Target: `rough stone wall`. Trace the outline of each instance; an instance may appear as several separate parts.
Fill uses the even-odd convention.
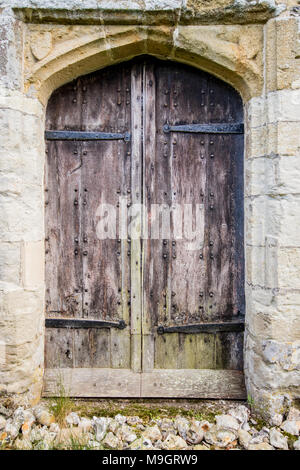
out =
[[[0,393],[19,394],[29,391],[29,397],[37,397],[40,392],[43,358],[43,321],[44,312],[43,241],[44,237],[43,224],[43,159],[44,151],[42,123],[43,119],[43,107],[37,99],[28,98],[23,92],[24,85],[23,64],[23,45],[24,25],[18,21],[10,10],[5,10],[0,17],[0,72],[0,205],[1,209],[0,228],[0,382]]]
[[[249,146],[246,155],[246,211],[247,215],[246,238],[247,260],[247,334],[245,346],[245,370],[248,390],[258,408],[264,412],[269,404],[274,420],[281,420],[280,416],[289,405],[290,400],[300,396],[300,233],[299,229],[300,215],[300,32],[300,17],[283,17],[270,20],[264,28],[264,87],[262,96],[250,99],[248,106],[248,120]]]
[[[299,7],[296,0],[287,0],[283,2],[235,0],[202,0],[128,1],[116,2],[96,0],[34,0],[0,1],[0,156],[0,303],[0,392],[22,394],[32,400],[39,397],[42,382],[44,322],[44,195],[43,184],[44,162],[44,112],[48,97],[54,89],[80,75],[144,53],[187,63],[212,73],[230,83],[240,91],[245,103],[246,143],[245,159],[246,271],[246,312],[245,373],[248,392],[254,405],[264,414],[272,414],[278,421],[290,401],[300,396],[300,203],[300,26]]]

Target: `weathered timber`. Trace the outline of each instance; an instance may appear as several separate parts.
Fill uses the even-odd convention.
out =
[[[142,374],[142,379],[141,390],[142,396],[152,398],[158,397],[173,398],[200,398],[215,399],[219,398],[236,399],[246,399],[246,394],[243,373],[235,370],[181,369],[180,370],[166,369],[163,370],[157,369],[152,372]]]
[[[76,397],[122,397],[127,398],[140,397],[141,373],[136,373],[129,369],[88,368],[55,368],[51,369],[46,369],[45,374],[43,395],[46,397],[56,396],[59,392],[60,387],[63,384],[66,395]]]
[[[54,375],[60,371],[69,385],[72,396],[160,396],[242,398],[244,394],[242,370],[243,364],[244,265],[243,226],[243,110],[241,98],[233,88],[208,74],[181,64],[143,57],[80,78],[56,91],[49,100],[46,119],[47,164],[46,169],[46,360],[45,395],[54,393]],[[110,234],[104,231],[106,213],[100,211],[109,203],[111,215],[116,216],[116,229],[127,213],[131,231],[120,236],[110,224]],[[177,207],[182,210],[190,207],[189,215],[178,216]],[[159,211],[166,216],[167,225],[161,226]],[[143,204],[145,211],[135,211],[136,204]],[[185,219],[193,223],[186,230]]]

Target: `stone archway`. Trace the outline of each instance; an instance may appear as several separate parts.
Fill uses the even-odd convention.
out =
[[[4,326],[1,330],[9,341],[5,349],[5,366],[3,370],[3,392],[8,393],[28,393],[32,400],[40,395],[43,374],[44,274],[44,206],[45,199],[43,183],[44,148],[44,111],[47,100],[53,90],[82,74],[146,53],[155,56],[186,63],[209,72],[234,86],[243,97],[245,108],[246,139],[245,160],[246,165],[245,204],[246,228],[246,265],[247,337],[245,345],[245,370],[248,392],[257,404],[267,403],[268,409],[281,413],[290,397],[296,397],[299,381],[297,373],[297,317],[296,283],[290,285],[293,271],[291,257],[297,257],[299,241],[291,229],[295,191],[288,181],[291,163],[299,147],[297,137],[299,91],[297,87],[294,57],[285,51],[282,58],[280,50],[280,32],[286,28],[295,42],[297,37],[297,23],[292,19],[269,20],[268,24],[193,24],[166,26],[129,25],[98,25],[62,25],[62,20],[56,21],[55,14],[50,23],[24,23],[14,18],[15,50],[13,58],[17,65],[15,73],[2,94],[0,103],[4,121],[4,149],[11,156],[3,170],[9,174],[7,196],[2,208],[5,214],[5,224],[2,235],[5,252],[3,266]],[[275,51],[282,66],[288,61],[291,65],[289,72],[279,73],[271,59]],[[278,182],[275,177],[278,162],[283,179]],[[13,254],[15,262],[7,261]],[[259,21],[268,21],[268,15]],[[287,363],[281,358],[287,356]]]

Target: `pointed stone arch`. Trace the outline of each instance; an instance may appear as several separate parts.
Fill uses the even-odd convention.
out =
[[[27,46],[28,52],[27,57],[31,57],[27,64],[30,71],[27,75],[25,87],[35,93],[44,105],[48,98],[55,89],[79,76],[92,72],[116,63],[128,60],[142,54],[148,54],[156,57],[185,63],[208,72],[227,82],[239,91],[245,101],[252,97],[260,94],[262,85],[262,60],[260,46],[262,31],[261,27],[256,25],[245,26],[235,25],[226,29],[224,26],[180,26],[176,27],[162,26],[155,27],[143,26],[92,26],[70,27],[69,31],[59,34],[60,29],[59,25],[48,27],[43,32],[40,27],[36,31],[34,25],[28,35]],[[251,42],[247,42],[247,31],[252,36]],[[253,33],[256,33],[257,41],[253,40]],[[45,38],[48,45],[45,49]]]

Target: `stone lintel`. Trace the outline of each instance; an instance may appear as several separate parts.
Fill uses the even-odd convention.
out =
[[[18,18],[27,23],[42,23],[96,25],[110,24],[127,25],[165,25],[232,24],[252,24],[265,23],[271,18],[281,13],[282,8],[277,7],[273,0],[260,0],[256,2],[232,0],[221,0],[205,2],[200,2],[193,0],[169,0],[164,2],[156,1],[120,2],[104,1],[100,3],[92,0],[79,1],[75,0],[68,1],[68,8],[60,8],[59,2],[45,1],[16,0],[9,3]]]

